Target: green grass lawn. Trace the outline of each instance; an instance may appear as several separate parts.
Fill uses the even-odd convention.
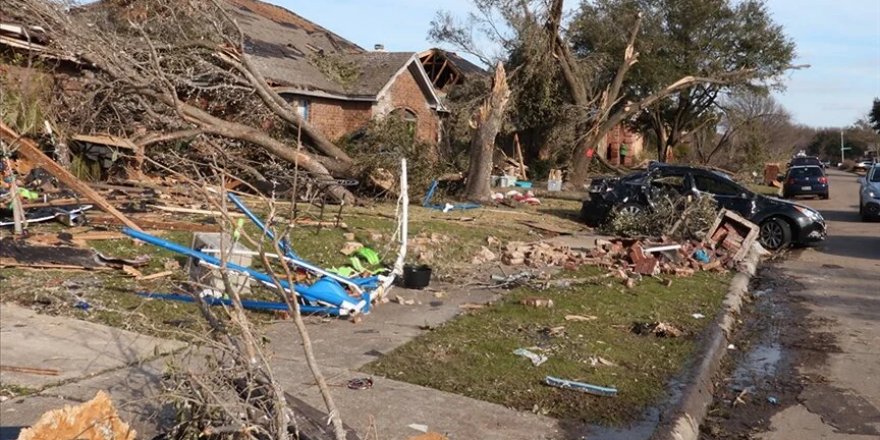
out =
[[[371,373],[488,401],[523,410],[529,410],[564,419],[615,425],[625,423],[640,415],[641,411],[661,399],[667,382],[692,359],[699,335],[719,309],[730,279],[729,274],[699,273],[691,278],[674,278],[670,288],[657,279],[648,278],[629,291],[617,283],[540,291],[522,288],[511,291],[498,303],[488,308],[464,315],[399,348],[364,368]],[[548,375],[605,386],[614,386],[620,391],[616,397],[599,397],[543,385],[542,380]],[[634,322],[666,321],[685,331],[685,336],[674,338],[636,335],[630,331]],[[550,358],[544,365],[535,368],[529,360],[511,353],[519,347],[536,347]],[[531,295],[554,300],[555,308],[532,308],[520,304],[520,300]],[[584,322],[568,321],[564,317],[571,314],[597,316],[596,320]],[[617,366],[592,366],[590,360],[594,355],[612,362]],[[564,325],[563,334],[548,336],[546,329]],[[592,268],[584,270],[582,275],[599,273]],[[706,315],[703,319],[692,318],[694,312]]]

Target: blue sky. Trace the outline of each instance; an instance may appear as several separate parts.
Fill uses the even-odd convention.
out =
[[[798,58],[794,64],[809,64],[811,68],[790,72],[785,79],[786,90],[777,94],[777,98],[793,115],[797,122],[817,127],[850,125],[869,111],[873,98],[880,97],[880,0],[767,0],[768,5],[776,21],[784,26],[787,34],[797,43]],[[389,51],[418,51],[433,45],[426,39],[429,24],[438,9],[450,10],[463,18],[471,9],[470,0],[309,0],[268,0],[294,11],[315,22],[368,49],[381,42]],[[577,3],[570,0],[572,7]]]

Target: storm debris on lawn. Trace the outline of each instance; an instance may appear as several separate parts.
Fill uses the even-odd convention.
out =
[[[757,236],[757,227],[743,218],[726,210],[721,210],[704,240],[691,239],[674,242],[669,237],[649,238],[635,238],[597,239],[595,246],[589,253],[546,242],[510,242],[503,247],[501,258],[503,264],[512,266],[547,267],[561,267],[572,271],[584,265],[595,265],[609,270],[604,277],[617,277],[627,289],[632,289],[643,276],[656,277],[667,275],[678,277],[689,277],[700,271],[721,271],[735,268],[745,256]],[[508,287],[518,285],[534,285],[534,275],[524,272],[504,277],[492,276],[496,287]],[[599,279],[584,280],[564,280],[544,281],[543,287],[570,287],[571,285],[599,281]],[[475,264],[490,261],[487,247],[473,259]],[[669,286],[671,280],[662,280]]]
[[[598,317],[592,315],[588,316],[576,315],[566,315],[564,320],[570,321],[581,322],[590,321],[598,319]]]
[[[362,243],[351,241],[346,242],[340,250],[341,253],[346,256],[350,256],[365,246]]]
[[[528,191],[524,194],[516,190],[512,190],[505,193],[495,192],[497,193],[492,194],[491,199],[496,202],[504,205],[514,207],[515,203],[519,203],[531,205],[540,205],[541,201],[535,195],[532,191]]]
[[[594,367],[601,366],[611,367],[615,367],[618,365],[613,362],[599,356],[590,356],[589,361],[590,365]]]
[[[547,385],[559,388],[583,392],[599,396],[612,397],[617,395],[618,391],[616,388],[608,387],[604,387],[596,385],[562,379],[551,376],[547,376],[544,381]]]
[[[531,267],[541,267],[554,266],[576,268],[589,262],[589,256],[584,252],[573,250],[566,246],[555,245],[547,242],[535,242],[531,243],[519,242],[509,242],[504,248],[502,256],[502,262],[506,265],[525,265]]]
[[[408,251],[417,258],[420,263],[431,263],[435,258],[435,252],[439,250],[445,244],[451,241],[451,238],[445,234],[423,232],[413,237],[409,238],[408,245]]]
[[[536,368],[541,365],[548,360],[548,356],[538,354],[531,351],[523,348],[518,349],[513,351],[513,355],[521,356],[529,359]]]
[[[521,304],[529,307],[540,308],[553,308],[554,304],[553,300],[548,298],[533,297],[529,297],[521,300]]]
[[[653,322],[651,323],[634,323],[631,329],[633,333],[640,335],[645,335],[652,334],[657,337],[674,338],[682,336],[684,332],[671,324],[666,322]]]
[[[486,263],[495,261],[497,259],[497,255],[493,252],[486,246],[481,246],[481,248],[473,258],[472,260],[472,264],[477,265],[481,265]]]

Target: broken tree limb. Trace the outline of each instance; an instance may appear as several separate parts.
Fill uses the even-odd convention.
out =
[[[506,73],[503,65],[500,61],[496,66],[492,90],[477,112],[474,118],[476,126],[470,145],[470,162],[467,175],[467,182],[465,192],[465,199],[481,201],[488,199],[491,194],[491,173],[495,140],[503,121],[504,112],[511,93],[507,83]]]
[[[0,371],[41,375],[52,376],[56,376],[60,375],[60,371],[55,369],[47,369],[31,367],[22,367],[6,365],[0,365]]]
[[[0,121],[0,137],[10,143],[18,142],[17,149],[18,153],[46,171],[73,190],[90,200],[102,210],[110,214],[132,229],[143,231],[140,227],[110,204],[106,199],[46,155],[29,139],[20,136]]]

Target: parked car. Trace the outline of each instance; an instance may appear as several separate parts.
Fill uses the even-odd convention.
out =
[[[859,212],[863,220],[866,221],[873,219],[880,219],[880,162],[872,166],[864,177],[859,178],[860,185]]]
[[[817,166],[824,169],[824,164],[817,157],[809,156],[799,156],[791,159],[791,161],[787,164],[789,168],[799,166]]]
[[[783,198],[790,198],[802,195],[816,195],[823,199],[829,199],[829,183],[824,171],[821,167],[815,166],[794,166],[789,168],[783,181],[783,188],[782,190]]]
[[[597,226],[606,222],[614,213],[623,211],[634,213],[652,209],[655,200],[666,191],[673,191],[681,194],[710,195],[718,202],[719,206],[736,212],[760,227],[760,242],[764,247],[774,250],[794,244],[804,245],[816,243],[826,238],[826,223],[820,213],[808,207],[786,201],[757,194],[739,184],[726,175],[713,170],[687,166],[656,164],[646,170],[633,173],[622,177],[598,178],[591,182],[589,198],[582,203],[581,217],[588,225]]]
[[[873,159],[866,159],[856,162],[855,166],[855,170],[859,170],[866,171],[870,169],[874,164],[875,163]]]

